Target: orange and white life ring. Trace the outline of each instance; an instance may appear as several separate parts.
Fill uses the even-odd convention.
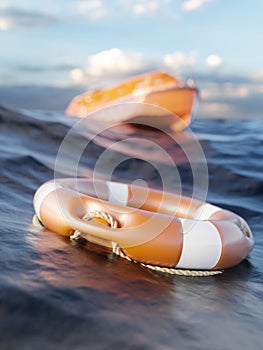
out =
[[[38,189],[34,197],[34,208],[37,216],[46,228],[64,236],[70,236],[77,230],[81,232],[87,240],[114,249],[118,248],[123,254],[131,259],[145,264],[184,269],[217,270],[235,266],[248,256],[254,245],[254,239],[248,224],[238,215],[210,204],[186,197],[143,187],[108,181],[84,179],[60,179],[47,182]],[[117,220],[118,226],[114,228],[108,226],[96,220],[85,221],[81,218],[88,212],[95,212],[97,211],[106,212]]]

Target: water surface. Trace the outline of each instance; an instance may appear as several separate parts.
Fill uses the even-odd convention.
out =
[[[212,120],[194,120],[192,130],[197,137],[204,151],[208,163],[209,179],[208,201],[236,212],[247,220],[255,236],[255,247],[248,259],[237,267],[226,271],[220,275],[202,278],[192,277],[168,276],[148,270],[139,265],[115,257],[100,253],[91,247],[74,245],[66,239],[51,232],[39,230],[31,225],[33,213],[32,200],[35,190],[44,182],[54,177],[55,160],[60,145],[70,128],[76,122],[60,114],[23,111],[0,108],[0,157],[1,161],[0,206],[1,243],[0,248],[0,350],[92,349],[97,350],[107,349],[148,350],[171,349],[233,350],[262,348],[263,310],[263,289],[262,285],[263,267],[263,205],[263,145],[262,120],[234,121]],[[166,150],[177,163],[183,191],[191,192],[193,179],[189,174],[189,166],[185,155],[171,138],[155,134],[153,130],[144,131],[132,128],[110,130],[91,142],[81,158],[78,171],[81,176],[91,175],[99,157],[109,145],[125,138],[143,138],[159,144],[161,148]],[[139,178],[156,188],[163,185],[158,171],[165,175],[166,185],[171,190],[177,186],[172,166],[156,152],[147,152],[153,163],[146,163],[147,151],[141,160],[135,146],[129,148],[125,143],[110,153],[110,161],[117,158],[120,162],[112,174],[112,178],[127,182]],[[56,172],[63,177],[72,175],[71,161],[81,141],[89,140],[89,134],[84,132],[71,146],[67,161]],[[190,154],[195,150],[196,140],[187,132],[179,137]],[[97,173],[102,177],[107,164],[103,163]]]

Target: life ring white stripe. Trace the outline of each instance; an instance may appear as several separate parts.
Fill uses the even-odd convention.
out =
[[[222,209],[218,207],[208,203],[204,203],[206,204],[201,205],[197,210],[194,215],[194,219],[199,220],[208,220],[215,212],[222,211]]]
[[[188,219],[180,219],[183,229],[183,242],[182,253],[178,263],[176,266],[178,268],[183,268],[186,266],[190,266],[194,269],[212,269],[218,262],[221,256],[222,250],[222,241],[219,233],[215,226],[211,222],[207,221],[195,221]]]
[[[60,184],[53,182],[51,182],[41,186],[34,198],[34,206],[36,214],[41,221],[40,209],[42,204],[44,200],[49,194],[57,189],[62,188],[63,188]]]
[[[126,206],[128,202],[128,194],[129,196],[128,186],[127,184],[117,183],[107,181],[108,191],[109,191],[108,196],[108,201],[113,204],[116,204],[122,206]]]

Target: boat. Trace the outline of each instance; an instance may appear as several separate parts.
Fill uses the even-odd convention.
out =
[[[83,118],[88,117],[96,119],[101,119],[106,122],[112,122],[116,123],[127,122],[139,123],[152,126],[163,127],[168,127],[175,131],[180,131],[186,128],[190,124],[192,115],[193,107],[195,103],[197,94],[197,89],[192,81],[181,81],[173,76],[165,72],[160,72],[151,72],[132,77],[112,87],[99,90],[88,91],[73,98],[70,102],[65,111],[65,115]],[[93,114],[102,108],[110,107],[117,104],[124,104],[123,108],[128,112],[115,115],[114,114],[108,115],[106,110],[104,114]]]
[[[67,178],[69,179],[57,179],[44,183],[37,191],[34,197],[34,207],[37,219],[47,229],[72,239],[84,238],[88,241],[107,248],[116,254],[138,263],[153,267],[172,269],[210,270],[214,271],[232,267],[238,264],[247,257],[254,245],[253,235],[246,221],[237,214],[208,203],[191,198],[154,189],[110,181]]]

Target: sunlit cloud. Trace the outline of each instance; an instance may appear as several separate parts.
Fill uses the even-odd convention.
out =
[[[220,90],[220,85],[214,82],[205,81],[207,82],[203,83],[203,87],[200,91],[200,95],[203,100],[212,100],[216,97],[220,95],[221,91]]]
[[[236,86],[230,82],[223,85],[224,95],[230,97],[236,97],[243,98],[248,97],[249,93],[249,88],[248,86],[243,84],[241,85]]]
[[[145,59],[142,54],[138,53],[126,53],[121,50],[117,48],[113,48],[108,50],[102,51],[94,55],[89,56],[87,60],[87,68],[86,70],[88,75],[94,77],[109,76],[119,76],[127,74],[132,74],[144,69],[147,67],[147,63]]]
[[[128,3],[126,2],[126,8],[130,7],[129,8],[132,12],[134,14],[140,16],[138,15],[143,15],[154,14],[163,9],[165,5],[166,5],[172,2],[171,0],[138,0],[136,1],[131,1],[129,2],[129,6],[127,6]]]
[[[214,0],[187,0],[181,5],[182,10],[187,11],[193,11],[201,7],[205,4]]]
[[[12,26],[12,19],[8,17],[0,17],[0,31],[3,30],[1,31],[6,31],[10,29]]]
[[[79,68],[75,68],[70,71],[70,76],[74,83],[78,85],[79,84],[81,84],[85,82],[85,71],[84,73],[83,69]]]
[[[79,1],[77,4],[78,12],[83,15],[87,18],[93,21],[96,21],[106,17],[110,14],[111,11],[107,8],[105,7],[104,3],[100,0],[82,0],[84,1]]]
[[[89,55],[87,58],[87,63],[85,67],[80,67],[72,69],[70,73],[70,76],[74,83],[79,84],[91,83],[91,77],[94,80],[102,78],[108,80],[113,79],[113,80],[125,78],[132,75],[148,71],[159,70],[168,70],[175,74],[179,74],[185,72],[187,69],[195,67],[197,64],[198,51],[192,51],[188,53],[180,51],[164,55],[158,59],[150,59],[141,53],[139,52],[126,52],[118,48],[112,48],[107,50],[101,51],[93,55]]]
[[[223,64],[223,60],[222,57],[221,57],[217,55],[211,54],[213,55],[209,55],[206,59],[206,63],[209,68],[216,69],[220,68]]]
[[[247,98],[252,92],[256,93],[254,84],[250,83],[235,83],[230,81],[224,83],[220,82],[216,82],[215,78],[214,81],[209,80],[204,83],[204,87],[202,88],[200,93],[203,100],[208,100],[212,101],[218,98],[223,99],[227,99],[229,100],[238,98],[243,99]]]
[[[159,8],[160,6],[160,2],[156,1],[146,1],[142,2],[138,2],[134,4],[132,9],[134,14],[138,15],[152,13],[156,12]]]
[[[244,118],[251,117],[258,117],[262,115],[263,105],[262,92],[263,94],[263,85],[253,81],[253,77],[247,75],[236,77],[225,75],[218,79],[208,74],[206,81],[201,82],[197,80],[197,85],[199,89],[201,97],[198,107],[198,115],[202,117],[210,117],[231,118],[240,117]]]
[[[225,115],[227,117],[232,114],[233,114],[233,107],[231,104],[224,102],[208,102],[200,104],[199,105],[199,114],[205,117],[212,117],[214,116],[215,118],[219,116],[222,117]]]
[[[85,67],[78,67],[77,69],[73,69],[70,74],[72,80],[76,83],[85,83],[90,82],[91,77],[95,80],[103,77],[103,79],[118,79],[125,78],[132,75],[148,71],[159,70],[165,70],[169,71],[173,74],[182,74],[189,70],[193,71],[197,66],[198,51],[192,51],[188,52],[178,51],[164,55],[158,59],[151,59],[139,52],[128,52],[124,51],[119,48],[112,48],[107,50],[101,51],[93,55],[89,55],[87,58],[87,63]]]
[[[198,53],[197,51],[192,51],[188,53],[182,52],[183,51],[178,51],[170,54],[166,54],[163,58],[163,62],[164,64],[167,68],[179,71],[183,70],[190,67],[194,67],[197,63]]]

